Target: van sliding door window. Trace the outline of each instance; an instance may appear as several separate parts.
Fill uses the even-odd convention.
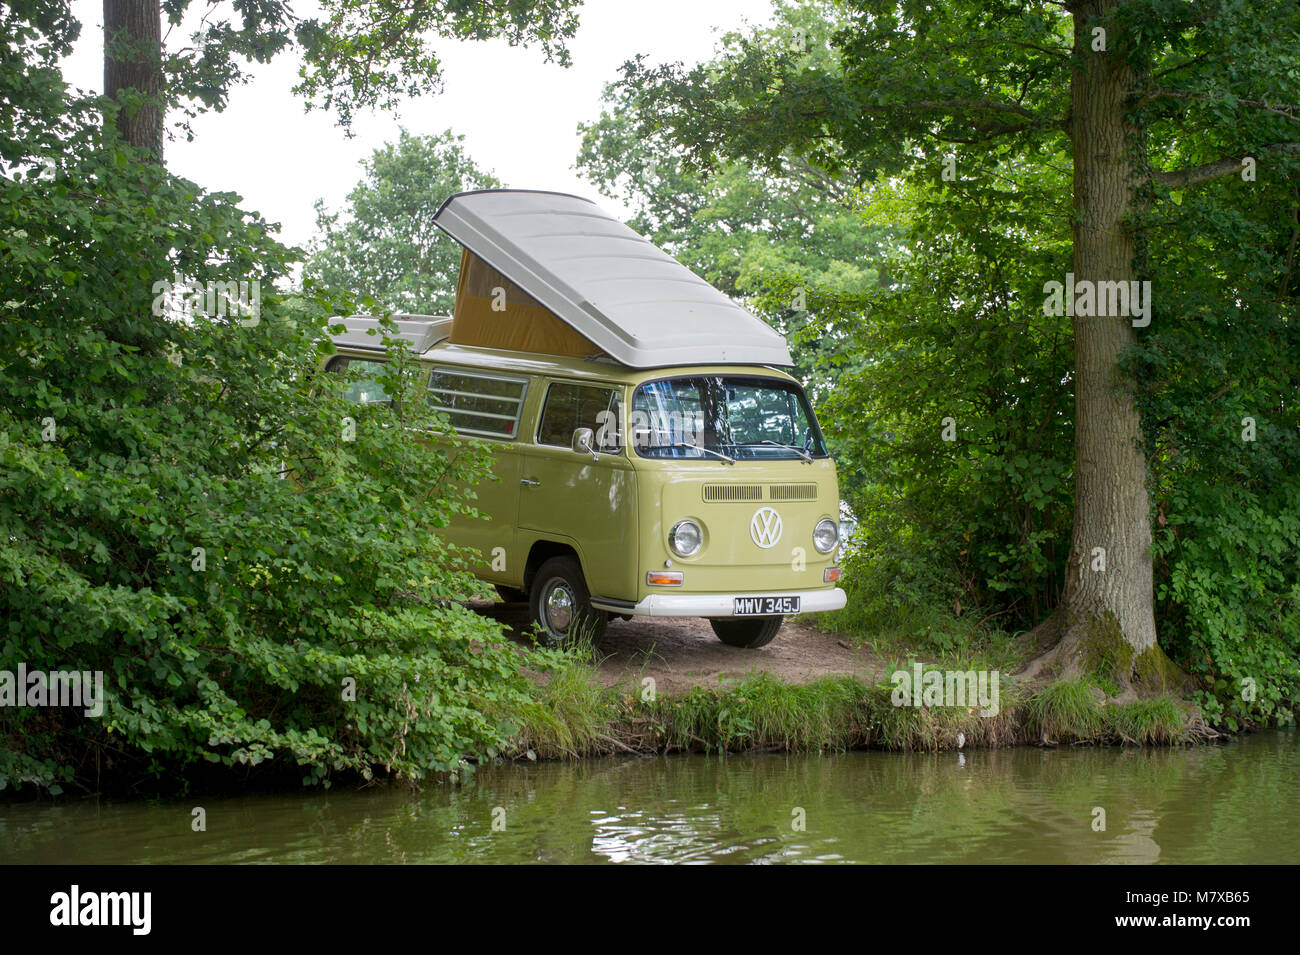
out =
[[[571,448],[573,431],[586,427],[593,431],[593,446],[600,452],[617,454],[620,446],[620,406],[619,391],[614,389],[557,382],[550,385],[538,429],[537,444]]]
[[[361,404],[387,403],[391,400],[384,388],[377,379],[385,373],[385,362],[342,356],[337,356],[328,363],[326,370],[331,373],[348,375],[350,382],[344,394],[348,400]]]
[[[429,390],[430,408],[447,414],[451,425],[457,433],[483,437],[513,440],[518,434],[520,417],[527,388],[527,379],[464,371],[459,369],[435,368],[430,379]]]

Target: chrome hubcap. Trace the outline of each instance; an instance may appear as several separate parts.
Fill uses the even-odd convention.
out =
[[[565,634],[572,622],[574,606],[574,596],[568,585],[562,581],[557,581],[548,588],[544,604],[549,629],[559,634]]]

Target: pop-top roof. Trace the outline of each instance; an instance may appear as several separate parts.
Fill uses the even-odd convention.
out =
[[[456,194],[446,200],[434,218],[436,224],[480,259],[497,269],[559,318],[616,360],[637,369],[683,364],[758,364],[789,366],[793,363],[784,337],[647,240],[587,200],[565,194],[516,190],[488,190]]]

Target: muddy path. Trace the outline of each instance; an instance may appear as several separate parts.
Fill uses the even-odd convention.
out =
[[[750,650],[729,647],[719,641],[706,620],[698,618],[667,618],[637,617],[632,620],[612,620],[599,646],[601,682],[608,686],[623,682],[638,684],[645,677],[654,677],[659,693],[678,693],[695,686],[717,686],[720,680],[734,680],[765,672],[787,683],[804,683],[827,675],[856,674],[869,678],[883,670],[884,661],[868,649],[851,647],[844,639],[789,618],[774,641],[764,648]],[[475,611],[500,621],[522,642],[531,622],[526,604],[478,601],[469,604]]]

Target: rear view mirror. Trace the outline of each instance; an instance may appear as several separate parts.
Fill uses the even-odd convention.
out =
[[[593,448],[593,431],[589,428],[578,428],[573,432],[571,444],[571,448],[574,453],[586,455],[590,454],[593,460],[597,460],[598,456]]]

